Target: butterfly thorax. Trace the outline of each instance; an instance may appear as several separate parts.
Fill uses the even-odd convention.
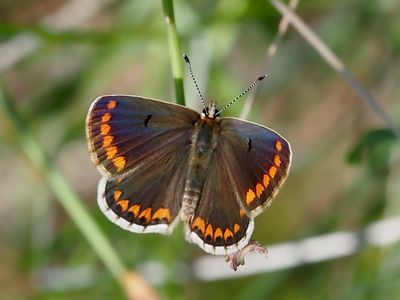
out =
[[[182,219],[184,222],[188,222],[192,219],[202,193],[202,189],[214,150],[216,148],[218,136],[220,129],[220,123],[219,118],[211,118],[206,116],[202,116],[195,125],[195,129],[191,141],[191,149],[189,166],[186,178],[185,189],[182,207]],[[211,110],[212,114],[216,111]]]

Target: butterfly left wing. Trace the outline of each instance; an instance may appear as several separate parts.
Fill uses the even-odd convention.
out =
[[[190,223],[186,227],[188,240],[197,244],[207,252],[219,255],[228,255],[240,250],[247,245],[253,230],[253,218],[262,212],[277,192],[288,174],[291,158],[291,151],[288,142],[276,132],[266,127],[253,123],[233,118],[222,118],[219,125],[220,129],[217,145],[214,150],[198,206]]]
[[[143,165],[147,158],[157,153],[165,147],[178,147],[179,143],[173,144],[190,136],[196,122],[201,117],[198,113],[186,107],[172,103],[135,96],[119,95],[111,95],[97,98],[92,104],[87,115],[86,124],[86,131],[88,146],[92,161],[98,168],[101,174],[109,178],[116,176],[122,176]]]
[[[115,95],[101,97],[95,100],[88,112],[86,130],[89,150],[93,161],[103,175],[98,187],[98,203],[103,213],[113,222],[125,229],[135,232],[147,232],[170,233],[179,216],[187,168],[191,137],[196,122],[200,117],[198,113],[183,106],[173,104],[166,102],[134,96]]]

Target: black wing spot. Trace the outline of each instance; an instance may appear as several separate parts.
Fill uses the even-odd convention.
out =
[[[252,148],[252,140],[248,138],[247,137],[248,151],[249,153]]]
[[[148,127],[148,124],[151,118],[152,118],[152,114],[149,114],[144,121],[144,126],[147,127]]]

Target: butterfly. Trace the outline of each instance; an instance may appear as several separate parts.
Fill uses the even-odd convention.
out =
[[[287,177],[291,161],[291,151],[289,143],[279,134],[273,130],[255,123],[231,117],[222,118],[214,103],[207,105],[201,114],[184,106],[162,101],[138,96],[118,95],[110,95],[97,98],[90,107],[86,121],[86,132],[89,151],[92,161],[96,165],[102,176],[98,186],[98,205],[107,218],[124,229],[138,233],[154,233],[167,234],[171,233],[178,221],[183,220],[187,240],[198,245],[206,252],[217,255],[229,255],[241,250],[248,244],[254,228],[254,218],[265,210]],[[250,87],[235,99],[239,98],[265,77],[260,77]],[[198,90],[188,58],[185,56],[190,72]]]

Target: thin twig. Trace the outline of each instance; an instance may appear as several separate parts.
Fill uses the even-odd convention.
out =
[[[268,252],[268,258],[266,259],[257,255],[247,257],[246,263],[245,267],[233,272],[226,266],[224,262],[213,256],[206,256],[199,258],[192,263],[193,267],[194,277],[204,281],[211,281],[248,276],[260,273],[271,272],[293,268],[302,265],[321,262],[348,256],[353,255],[359,251],[368,247],[383,247],[400,242],[400,215],[371,223],[360,232],[346,231],[337,231],[321,235],[314,236],[300,240],[285,242],[285,243],[267,246]]]
[[[284,16],[286,16],[293,26],[302,36],[325,60],[342,78],[364,102],[376,115],[380,117],[397,138],[400,139],[400,129],[396,124],[373,97],[361,84],[353,74],[325,43],[321,40],[303,20],[292,10],[280,1],[278,0],[269,0],[274,7]]]
[[[184,91],[183,84],[183,60],[179,44],[179,40],[176,28],[175,21],[174,13],[173,0],[162,0],[163,11],[167,29],[167,37],[173,77],[174,79],[175,87],[176,101],[178,104],[185,105]]]
[[[247,257],[245,266],[233,272],[227,264],[219,257],[211,255],[205,255],[196,259],[190,264],[191,268],[191,274],[187,273],[187,268],[182,268],[181,272],[186,275],[182,278],[194,278],[201,281],[216,281],[251,276],[262,273],[274,272],[291,269],[302,265],[313,264],[354,255],[364,249],[371,247],[377,247],[386,248],[391,245],[395,246],[400,240],[400,215],[398,215],[370,223],[366,227],[359,231],[352,231],[348,230],[340,231],[335,231],[320,235],[316,235],[302,239],[289,241],[273,245],[267,245],[268,254],[268,258],[258,255],[251,255]],[[146,265],[152,265],[151,272],[155,269],[164,270],[165,266],[158,262],[152,261],[143,263],[139,268],[144,270]],[[168,275],[162,272],[158,274],[158,284],[160,285],[168,280]]]
[[[278,28],[278,30],[267,50],[265,64],[261,72],[267,74],[274,56],[283,37],[287,31],[289,23],[289,18],[286,16],[282,16]],[[260,87],[261,86],[257,86],[252,93],[251,92],[244,104],[241,112],[239,118],[243,119],[247,119],[259,91]],[[298,7],[299,0],[291,0],[289,3],[289,7],[294,10]]]

